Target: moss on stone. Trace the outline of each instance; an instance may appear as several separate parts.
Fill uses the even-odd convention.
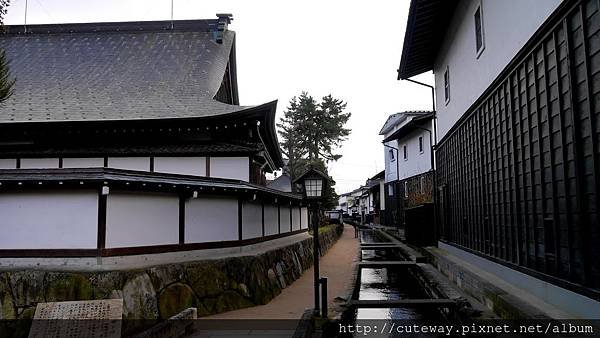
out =
[[[176,283],[168,286],[162,291],[159,297],[158,303],[160,318],[163,319],[167,319],[190,307],[195,307],[198,303],[195,295],[192,289],[187,285],[180,283]]]
[[[215,309],[217,313],[254,306],[254,304],[235,291],[227,290],[218,297],[216,301]]]
[[[93,293],[91,284],[85,276],[79,274],[67,273],[65,274],[59,274],[52,277],[54,277],[49,283],[46,289],[45,296],[46,302],[66,301],[89,300],[93,299]]]
[[[228,278],[224,271],[224,267],[221,264],[212,262],[203,262],[187,266],[185,269],[185,273],[188,283],[195,292],[200,298],[207,297],[216,296],[220,294],[228,288]]]

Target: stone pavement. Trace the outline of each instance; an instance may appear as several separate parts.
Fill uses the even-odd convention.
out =
[[[223,313],[206,317],[198,320],[210,319],[227,320],[294,320],[298,322],[305,310],[314,306],[313,285],[313,267],[304,272],[302,276],[285,289],[268,304]],[[359,252],[359,244],[358,239],[354,238],[354,228],[349,225],[345,225],[343,233],[336,243],[327,251],[320,261],[320,268],[321,276],[328,277],[328,296],[329,310],[333,308],[335,297],[348,297],[352,289],[354,276],[354,267],[357,261]],[[215,332],[197,330],[191,337],[228,337],[251,336],[280,337],[293,335],[293,331],[279,330],[232,330]]]

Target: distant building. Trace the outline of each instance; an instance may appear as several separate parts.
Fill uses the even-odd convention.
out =
[[[265,173],[279,169],[283,164],[275,129],[276,101],[256,106],[239,106],[236,68],[235,33],[227,29],[231,15],[218,15],[219,19],[164,22],[143,22],[34,25],[22,26],[6,26],[0,44],[10,62],[11,73],[16,79],[14,93],[0,109],[0,257],[108,256],[154,253],[245,245],[305,231],[308,223],[307,209],[301,206],[301,195],[265,187]]]
[[[433,201],[432,187],[433,181],[433,172],[430,135],[433,129],[433,113],[424,111],[409,111],[390,115],[379,133],[383,136],[385,165],[384,192],[385,225],[404,229],[406,225],[406,210],[411,208],[420,207],[427,204],[431,205]],[[421,220],[424,224],[428,223],[432,226],[433,218]],[[428,214],[433,215],[433,211]]]
[[[457,255],[576,317],[600,319],[600,110],[598,93],[600,14],[599,2],[594,0],[495,1],[491,0],[456,1],[412,0],[410,8],[398,79],[406,79],[431,70],[434,74],[439,138],[436,146],[438,213],[440,237],[439,247]]]

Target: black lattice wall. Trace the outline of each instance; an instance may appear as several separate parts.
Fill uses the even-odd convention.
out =
[[[598,219],[599,198],[600,68],[600,21],[599,0],[568,1],[553,15],[500,76],[443,140],[437,151],[440,225],[443,240],[558,283],[584,285],[583,289],[597,297],[600,286],[600,231]]]

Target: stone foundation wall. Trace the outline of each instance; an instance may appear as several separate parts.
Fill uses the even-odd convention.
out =
[[[57,272],[37,270],[9,271],[0,272],[0,319],[28,319],[33,316],[37,303],[42,302],[124,298],[124,319],[166,319],[189,307],[197,307],[198,317],[267,303],[295,280],[312,265],[312,239],[308,238],[288,246],[271,250],[257,256],[245,256],[163,265],[140,270],[97,272]],[[332,226],[319,236],[322,252],[330,248],[340,236],[343,228],[339,226]]]

